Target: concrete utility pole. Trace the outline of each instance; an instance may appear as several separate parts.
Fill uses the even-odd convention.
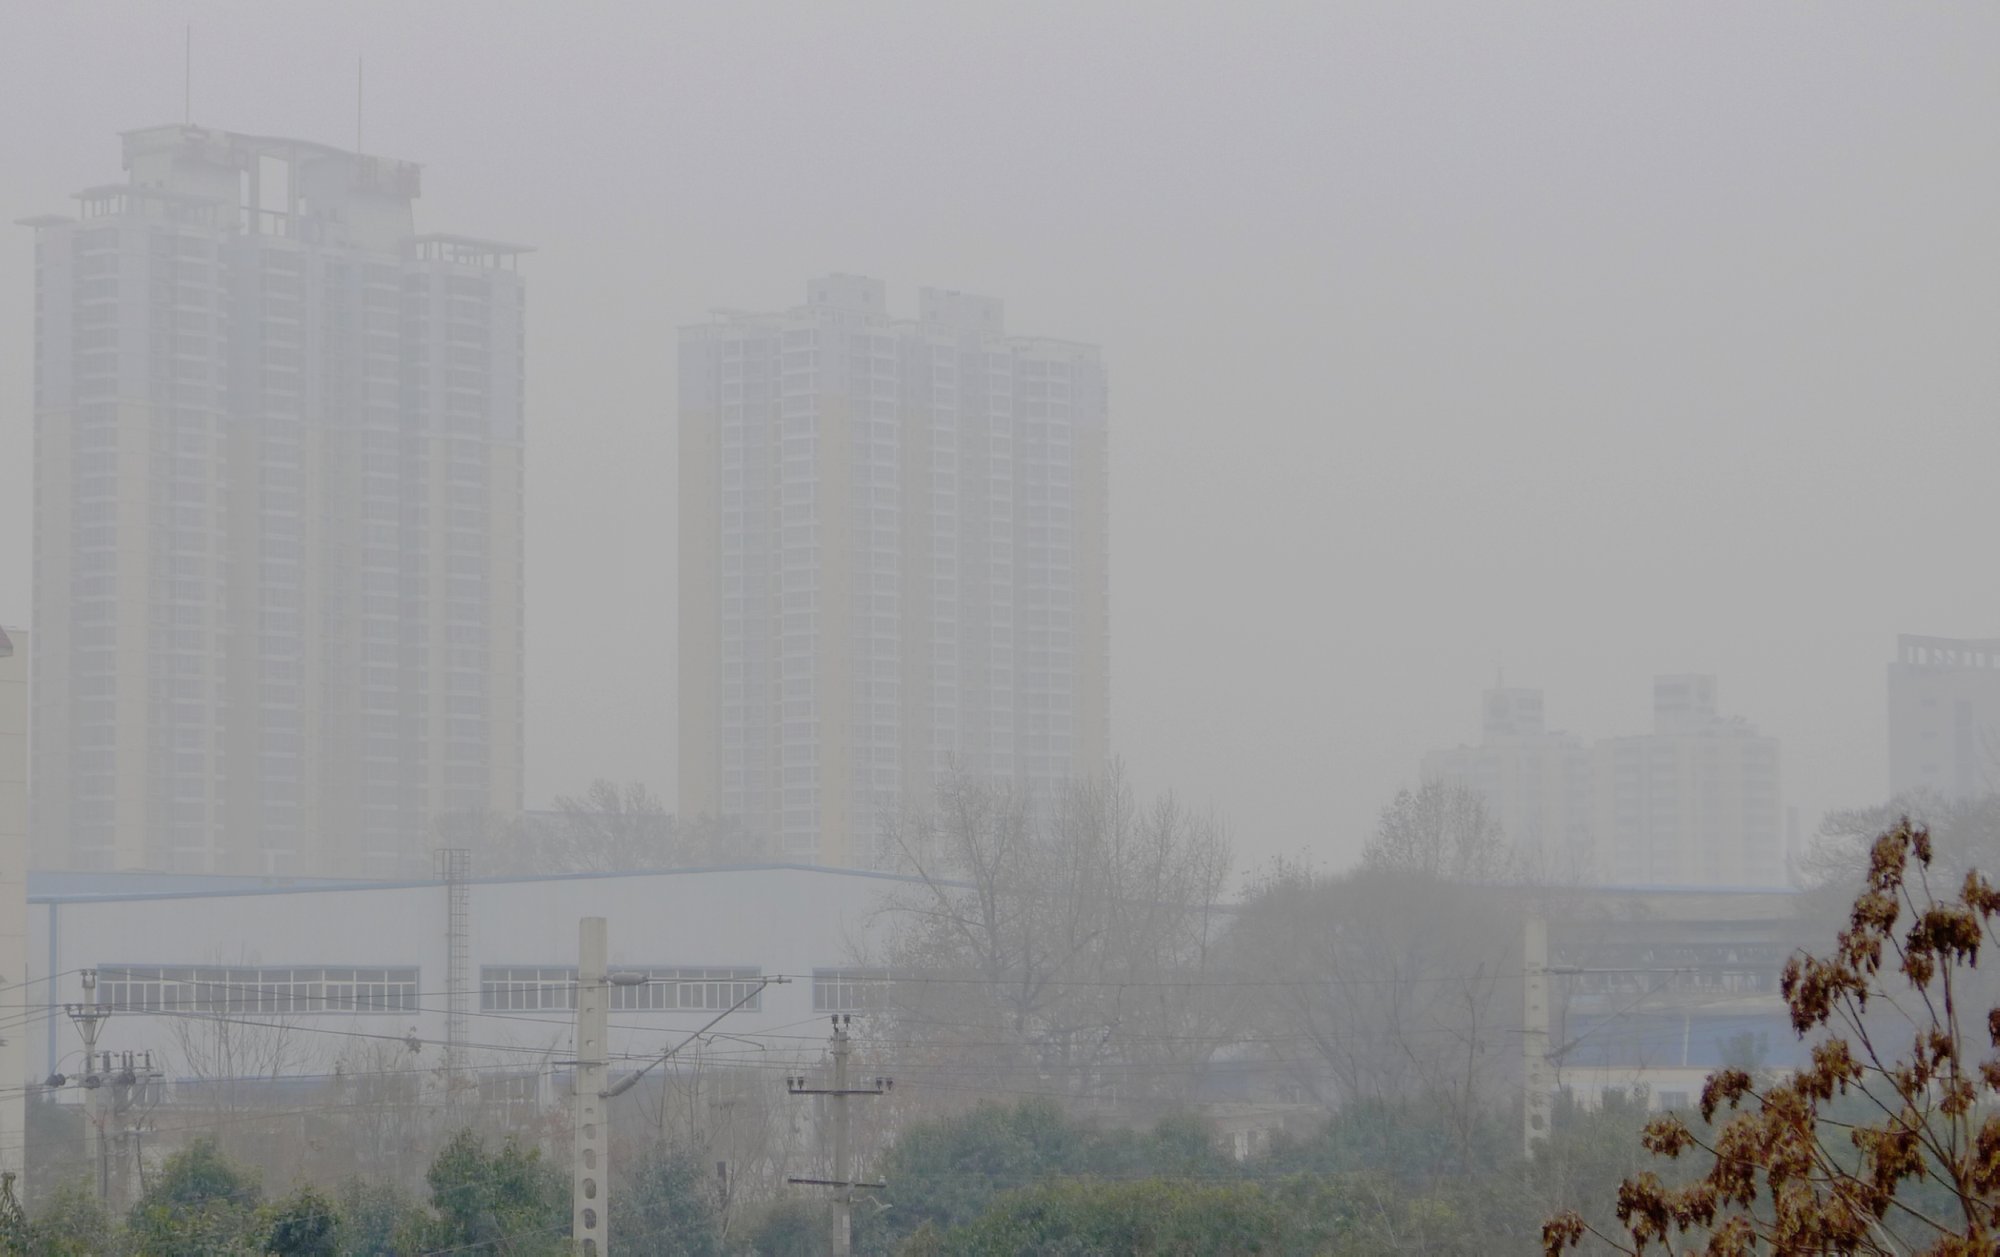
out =
[[[833,1107],[833,1175],[831,1179],[789,1177],[789,1183],[831,1187],[835,1189],[832,1240],[832,1257],[849,1257],[851,1250],[851,1228],[853,1189],[857,1187],[886,1188],[886,1182],[856,1182],[849,1177],[849,1121],[847,1101],[853,1095],[879,1096],[887,1093],[893,1086],[893,1079],[877,1076],[870,1087],[849,1087],[850,1036],[851,1014],[834,1015],[831,1048],[834,1064],[833,1086],[829,1088],[809,1088],[803,1076],[787,1078],[789,1093],[796,1095],[822,1095],[830,1097]]]
[[[96,1164],[96,1172],[93,1177],[97,1202],[106,1203],[109,1196],[109,1161],[100,1096],[109,1068],[100,1074],[96,1046],[100,1025],[110,1014],[110,1010],[96,1003],[94,997],[97,975],[95,968],[82,970],[81,977],[86,1002],[66,1004],[65,1010],[83,1037],[85,1062],[83,1078],[85,1113],[84,1152],[86,1164]]]
[[[835,1226],[832,1238],[833,1257],[848,1257],[851,1243],[852,1190],[849,1181],[849,1133],[848,1090],[851,1043],[847,1025],[843,1023],[835,1026],[832,1047],[834,1064],[833,1129],[834,1144],[833,1177],[843,1185],[835,1190]]]
[[[573,1074],[573,1204],[572,1235],[576,1250],[583,1257],[601,1257],[608,1252],[608,1124],[606,1120],[606,1087],[609,993],[607,919],[593,916],[580,921],[575,1043],[577,1057]]]
[[[736,1002],[642,1068],[607,1086],[608,1016],[612,987],[641,986],[652,980],[642,972],[609,973],[607,931],[604,918],[584,918],[580,924],[577,1004],[573,1160],[573,1242],[577,1252],[587,1257],[608,1253],[608,1101],[635,1086],[651,1069],[671,1059],[729,1015],[756,999],[766,985],[787,983],[784,977],[762,977]]]
[[[469,957],[469,883],[472,852],[466,848],[439,848],[434,855],[436,874],[446,889],[445,1103],[454,1126],[465,1080],[462,1076],[471,967]]]
[[[115,1126],[115,1206],[122,1209],[135,1202],[143,1191],[143,1165],[141,1160],[142,1104],[147,1101],[151,1088],[163,1075],[154,1065],[150,1051],[141,1053],[126,1049],[122,1054],[119,1068],[114,1072],[111,1067],[111,1052],[104,1053],[106,1082],[114,1089],[110,1117]]]
[[[1552,1082],[1550,1076],[1550,1012],[1548,994],[1547,922],[1539,915],[1530,915],[1524,924],[1524,1033],[1523,1037],[1524,1151],[1532,1155],[1535,1144],[1549,1136],[1552,1117]]]

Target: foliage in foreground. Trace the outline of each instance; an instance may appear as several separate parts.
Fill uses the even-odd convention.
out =
[[[1148,1130],[1100,1129],[1046,1100],[1026,1100],[911,1126],[874,1171],[893,1184],[880,1200],[863,1199],[855,1212],[855,1249],[862,1254],[1233,1252],[1470,1256],[1495,1251],[1495,1236],[1530,1236],[1550,1207],[1606,1196],[1628,1165],[1642,1108],[1613,1106],[1595,1112],[1559,1105],[1553,1138],[1532,1161],[1520,1154],[1517,1116],[1489,1112],[1475,1133],[1479,1172],[1466,1175],[1455,1107],[1442,1101],[1360,1104],[1243,1162],[1220,1153],[1213,1129],[1191,1116],[1172,1116]],[[568,1187],[540,1155],[515,1143],[489,1144],[462,1132],[437,1155],[421,1202],[386,1184],[350,1179],[329,1194],[307,1187],[270,1200],[252,1175],[203,1141],[178,1152],[153,1178],[145,1199],[124,1219],[109,1218],[80,1185],[57,1187],[31,1221],[0,1203],[0,1252],[85,1257],[196,1253],[371,1257],[438,1252],[532,1255],[567,1251]],[[610,1227],[622,1249],[684,1257],[817,1257],[827,1251],[828,1213],[820,1197],[792,1194],[752,1210],[733,1237],[725,1237],[712,1187],[692,1153],[660,1146],[632,1159],[622,1173]]]
[[[1763,1085],[1739,1068],[1712,1074],[1700,1099],[1704,1124],[1728,1112],[1718,1129],[1697,1131],[1673,1114],[1648,1124],[1643,1145],[1658,1157],[1694,1159],[1705,1168],[1683,1186],[1667,1187],[1650,1170],[1626,1179],[1617,1190],[1617,1228],[1599,1227],[1572,1211],[1555,1215],[1544,1226],[1544,1249],[1553,1257],[1593,1236],[1617,1251],[1632,1253],[1690,1238],[1715,1257],[1823,1254],[1991,1254],[2000,1250],[2000,1114],[1981,1095],[2000,1088],[2000,1009],[1975,967],[2000,908],[2000,893],[1977,870],[1966,870],[1957,895],[1941,895],[1931,886],[1932,842],[1929,830],[1904,818],[1873,843],[1865,881],[1831,956],[1798,955],[1787,964],[1780,987],[1800,1036],[1815,1036],[1810,1065],[1788,1079]]]
[[[1212,1129],[1192,1117],[1171,1117],[1148,1131],[1103,1130],[1070,1117],[1046,1099],[991,1105],[908,1129],[877,1169],[890,1188],[856,1205],[855,1250],[864,1254],[1240,1252],[1472,1256],[1496,1251],[1496,1237],[1515,1237],[1525,1247],[1550,1208],[1603,1196],[1641,1159],[1632,1140],[1644,1117],[1643,1103],[1612,1103],[1597,1111],[1561,1104],[1552,1136],[1531,1159],[1521,1151],[1518,1113],[1488,1112],[1478,1124],[1476,1172],[1466,1174],[1455,1103],[1437,1099],[1357,1105],[1242,1162],[1220,1153]],[[813,1257],[824,1252],[825,1216],[806,1203],[772,1208],[747,1234],[753,1251],[766,1257]],[[1160,1205],[1169,1198],[1186,1202],[1169,1210]]]
[[[385,1184],[350,1179],[332,1196],[308,1184],[268,1202],[254,1172],[224,1156],[212,1138],[199,1138],[167,1158],[125,1218],[111,1217],[81,1182],[58,1185],[31,1220],[14,1200],[10,1181],[0,1192],[0,1254],[47,1257],[205,1257],[214,1254],[281,1257],[369,1257],[436,1252],[506,1254],[518,1257],[569,1252],[569,1184],[540,1154],[510,1139],[491,1149],[471,1132],[459,1132],[441,1150],[430,1168],[428,1208]],[[677,1191],[690,1184],[666,1154],[649,1154],[638,1163],[641,1177],[651,1169],[655,1182],[635,1178],[633,1217],[662,1219],[675,1232],[701,1236],[706,1199],[684,1202],[654,1200],[653,1191]],[[696,1243],[647,1250],[719,1257],[720,1248]]]
[[[1128,1182],[1066,1179],[1007,1195],[973,1222],[949,1232],[921,1231],[900,1250],[911,1257],[944,1257],[949,1254],[1084,1253],[1230,1253],[1314,1254],[1340,1252],[1329,1245],[1337,1232],[1332,1211],[1311,1196],[1313,1187],[1303,1179],[1274,1188],[1248,1181],[1213,1183],[1152,1179]]]

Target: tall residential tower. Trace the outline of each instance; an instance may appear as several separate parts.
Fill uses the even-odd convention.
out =
[[[518,811],[521,796],[523,295],[514,246],[415,232],[418,166],[300,141],[169,125],[124,135],[125,181],[80,192],[78,216],[31,219],[37,233],[34,837],[40,866],[388,876],[427,870],[436,819],[460,811]]]
[[[727,313],[682,331],[680,355],[680,801],[684,817],[711,816],[741,827],[748,842],[777,857],[860,867],[888,862],[883,829],[903,808],[922,805],[940,774],[953,769],[1038,790],[1103,768],[1108,742],[1106,379],[1095,346],[1006,334],[999,300],[925,288],[915,319],[892,317],[880,281],[839,274],[810,282],[805,305],[771,314]]]

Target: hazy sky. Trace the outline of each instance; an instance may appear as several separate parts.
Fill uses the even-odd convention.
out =
[[[181,118],[183,27],[194,25],[193,119],[206,126],[354,143],[356,56],[366,58],[366,147],[426,166],[419,227],[529,242],[529,801],[606,776],[675,784],[674,329],[713,308],[791,305],[810,276],[837,269],[883,277],[901,313],[926,283],[1003,296],[1012,330],[1101,342],[1112,371],[1113,742],[1140,779],[1225,815],[1247,860],[1306,849],[1344,861],[1425,749],[1475,737],[1478,692],[1495,678],[1546,689],[1551,723],[1592,736],[1644,728],[1655,671],[1716,671],[1723,705],[1782,738],[1785,801],[1806,817],[1885,792],[1884,671],[1897,632],[2000,635],[1994,476],[2000,465],[2000,7],[1851,4],[944,4],[0,3],[0,221],[69,208],[72,191],[119,178],[117,131]],[[15,228],[0,251],[0,622],[26,622],[30,573],[31,234]]]

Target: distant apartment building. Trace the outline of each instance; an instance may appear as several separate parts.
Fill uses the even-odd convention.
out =
[[[1777,887],[1787,884],[1777,742],[1740,718],[1720,715],[1714,676],[1664,675],[1654,680],[1652,731],[1605,738],[1587,746],[1576,737],[1543,731],[1538,690],[1491,690],[1486,697],[1486,720],[1480,745],[1431,753],[1422,763],[1425,777],[1473,787],[1486,797],[1509,841],[1539,849],[1557,867],[1587,868],[1590,879],[1607,885]]]
[[[1949,798],[1967,798],[2000,789],[2000,639],[1961,639],[1900,635],[1896,661],[1888,665],[1889,784],[1891,796],[1919,790],[1935,792]]]
[[[1787,880],[1776,738],[1758,733],[1745,719],[1719,715],[1714,676],[1678,675],[1655,678],[1652,732],[1604,739],[1593,748],[1595,800],[1593,830],[1602,880],[1621,885],[1776,887]]]
[[[11,993],[10,1004],[23,1005],[28,978],[26,870],[28,857],[29,673],[28,634],[0,626],[0,987]],[[26,1069],[25,1032],[17,1030],[0,1037],[0,1172],[23,1173],[27,1084],[31,1081]],[[12,1019],[18,1024],[27,1021],[16,1012]]]
[[[1497,687],[1483,694],[1481,738],[1478,744],[1431,752],[1423,759],[1423,777],[1473,789],[1483,796],[1508,840],[1561,867],[1588,862],[1592,796],[1591,767],[1588,752],[1576,735],[1546,730],[1541,690]]]
[[[882,830],[902,809],[921,804],[949,768],[1038,790],[1103,767],[1108,740],[1106,376],[1095,346],[1007,334],[998,299],[924,288],[915,318],[892,316],[880,281],[837,274],[810,282],[805,305],[774,313],[724,313],[682,332],[680,347],[680,813],[727,819],[774,856],[854,867],[887,863]]]
[[[451,812],[515,812],[521,804],[523,291],[515,246],[415,231],[419,166],[300,141],[169,125],[124,135],[124,181],[82,191],[76,215],[37,218],[35,709],[33,758],[35,861],[42,867],[388,876],[427,869],[436,819]]]

